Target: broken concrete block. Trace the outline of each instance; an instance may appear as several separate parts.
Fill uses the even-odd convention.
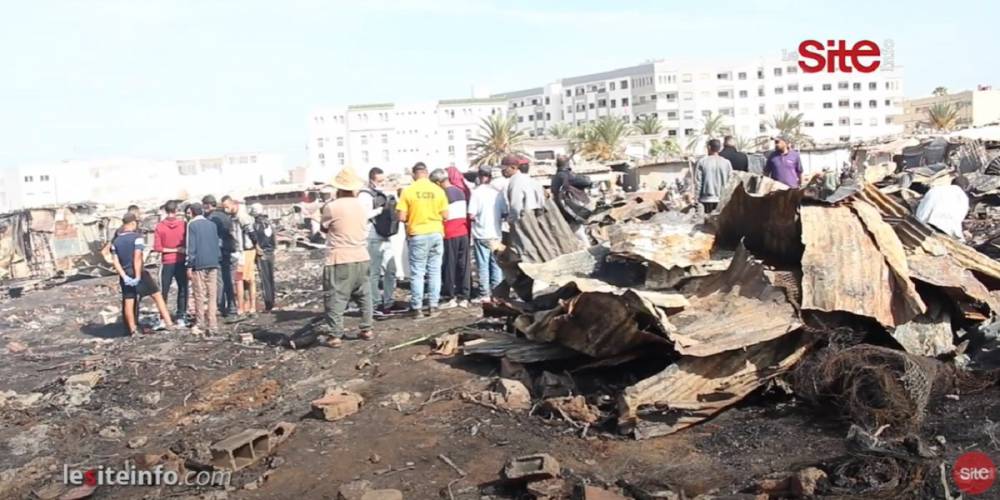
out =
[[[363,398],[356,393],[350,391],[339,389],[328,390],[322,398],[312,401],[312,405],[313,411],[323,416],[326,421],[336,421],[351,415],[359,411],[360,407],[363,403]]]
[[[542,405],[542,410],[547,410],[554,414],[575,422],[590,424],[597,422],[600,417],[600,413],[596,407],[587,403],[585,396],[579,396],[551,398],[545,400]]]
[[[364,494],[372,489],[372,484],[366,480],[358,480],[340,486],[337,498],[339,500],[361,500]]]
[[[254,463],[273,452],[277,446],[287,440],[296,427],[293,423],[279,422],[269,431],[258,429],[248,429],[220,441],[210,446],[212,457],[212,463],[215,467],[238,471]]]
[[[502,399],[499,403],[504,407],[511,410],[526,410],[531,408],[531,397],[529,391],[522,383],[515,380],[507,379],[498,379],[496,386],[496,390],[500,395]]]
[[[361,500],[403,500],[403,495],[399,490],[391,489],[382,489],[380,490],[371,490],[367,491],[361,496]]]
[[[618,494],[598,487],[588,485],[584,486],[583,495],[583,500],[628,500],[627,497]]]
[[[566,482],[562,479],[548,479],[542,481],[532,482],[527,487],[528,492],[535,496],[536,499],[556,499],[567,498],[566,489]]]
[[[106,373],[102,370],[94,370],[96,371],[87,372],[70,376],[65,380],[65,385],[69,386],[76,385],[81,385],[92,388],[98,384],[103,378]]]
[[[503,472],[504,477],[510,480],[518,480],[530,482],[556,478],[560,472],[560,466],[557,460],[549,454],[542,453],[514,458],[509,461],[505,466]]]
[[[431,353],[442,356],[454,356],[458,351],[460,343],[460,335],[455,333],[449,333],[433,339],[435,346]]]

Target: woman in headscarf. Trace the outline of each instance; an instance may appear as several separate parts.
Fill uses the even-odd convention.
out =
[[[456,187],[461,190],[465,197],[466,202],[470,199],[471,191],[467,184],[464,176],[456,166],[449,166],[446,170],[450,185]]]

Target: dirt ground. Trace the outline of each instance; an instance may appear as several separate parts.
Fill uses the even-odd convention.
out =
[[[265,342],[305,328],[321,309],[319,286],[320,262],[314,255],[298,251],[282,254],[279,261],[280,310],[223,328],[223,335],[201,340],[181,331],[122,338],[120,325],[102,325],[99,311],[117,308],[118,292],[114,278],[78,281],[0,303],[0,349],[6,348],[0,368],[0,392],[41,393],[41,400],[21,408],[0,405],[0,498],[29,498],[61,490],[64,464],[74,469],[120,465],[137,454],[171,451],[188,460],[205,463],[210,457],[207,445],[248,428],[267,428],[282,420],[298,426],[272,457],[234,474],[231,489],[171,487],[100,487],[91,498],[270,498],[333,499],[342,483],[364,478],[379,488],[397,488],[409,499],[516,498],[517,494],[491,484],[509,457],[545,451],[558,459],[567,475],[596,485],[630,484],[677,492],[688,498],[707,493],[723,497],[739,493],[760,478],[825,462],[845,453],[846,423],[773,388],[705,423],[667,437],[637,441],[601,429],[584,433],[564,422],[494,410],[461,399],[461,392],[482,390],[499,370],[495,359],[433,356],[425,343],[390,351],[392,346],[429,333],[445,333],[481,320],[477,309],[448,310],[432,320],[389,319],[378,323],[376,341],[347,341],[340,350],[317,346],[295,350],[259,341],[241,346],[237,333],[250,332]],[[974,395],[946,398],[932,408],[922,435],[950,463],[963,451],[977,448],[992,454],[1000,449],[1000,391],[995,388]],[[366,399],[359,414],[331,423],[310,416],[310,402],[333,386],[348,386]],[[85,402],[67,400],[65,377],[100,369],[106,373]],[[445,456],[467,474],[463,477],[440,457]]]

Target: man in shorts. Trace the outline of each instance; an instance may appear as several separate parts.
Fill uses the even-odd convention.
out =
[[[122,306],[129,335],[135,335],[138,331],[137,303],[144,296],[152,296],[155,302],[162,321],[158,327],[173,328],[173,324],[165,302],[152,276],[143,269],[143,251],[145,247],[143,235],[138,231],[137,218],[134,213],[127,213],[122,220],[122,228],[111,243],[112,263],[119,277],[122,291]]]

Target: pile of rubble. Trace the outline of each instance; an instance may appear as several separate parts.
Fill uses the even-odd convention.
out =
[[[637,193],[593,217],[589,230],[598,245],[584,249],[554,210],[521,221],[502,256],[505,278],[494,303],[484,305],[484,314],[501,320],[503,328],[477,330],[460,336],[464,355],[498,358],[501,375],[492,389],[466,397],[480,404],[564,420],[582,431],[622,434],[641,439],[670,434],[700,423],[766,387],[793,393],[829,415],[832,408],[880,444],[918,434],[928,407],[943,396],[974,392],[996,382],[995,372],[983,370],[978,355],[989,350],[996,336],[988,332],[999,305],[1000,263],[914,219],[903,201],[871,185],[841,188],[835,194],[793,189],[753,174],[732,179],[719,213],[705,218],[696,211],[667,211],[659,193]]]

